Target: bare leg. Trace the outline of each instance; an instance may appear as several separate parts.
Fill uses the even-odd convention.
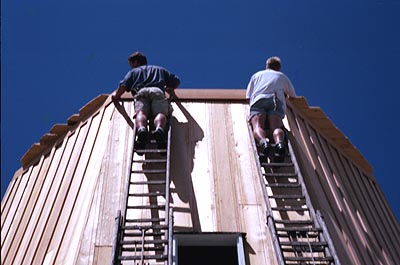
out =
[[[157,130],[157,128],[161,128],[165,130],[166,128],[165,129],[167,122],[167,117],[162,113],[158,113],[154,119],[154,126]]]
[[[267,115],[265,114],[258,114],[254,116],[253,116],[251,120],[251,125],[252,123],[254,137],[258,144],[261,140],[265,140],[267,135],[265,127],[265,124]]]
[[[283,130],[282,129],[283,126],[282,121],[280,117],[276,115],[270,115],[268,118],[270,128],[273,133],[273,138],[275,143],[284,142],[285,138],[285,134]]]
[[[136,115],[135,122],[136,120],[136,127],[139,128],[143,127],[147,128],[147,112],[146,114],[143,110],[139,111]]]

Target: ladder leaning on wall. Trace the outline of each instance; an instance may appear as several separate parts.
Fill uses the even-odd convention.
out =
[[[113,247],[111,264],[115,265],[120,264],[149,265],[167,265],[172,264],[172,208],[170,208],[170,149],[171,129],[169,127],[166,147],[158,147],[156,141],[151,137],[145,149],[141,150],[135,150],[135,144],[132,144],[130,163],[130,169],[126,181],[125,208],[118,212],[115,227],[115,235]],[[141,153],[141,156],[136,153]]]
[[[257,163],[259,170],[259,174],[267,207],[267,222],[273,241],[279,265],[288,264],[318,264],[340,265],[331,239],[323,219],[319,211],[315,211],[313,207],[309,196],[290,141],[288,141],[288,151],[283,162],[275,163],[272,158],[265,157],[257,151],[257,147],[253,137],[251,137],[254,150],[258,158]],[[248,126],[250,135],[253,135],[250,123]]]

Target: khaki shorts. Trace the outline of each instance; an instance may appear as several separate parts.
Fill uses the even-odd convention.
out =
[[[151,115],[156,116],[158,113],[162,113],[167,116],[170,114],[172,110],[171,106],[164,93],[160,88],[156,87],[145,87],[140,89],[136,95],[134,104],[135,112],[141,111],[145,112],[149,116]]]
[[[277,115],[282,119],[284,118],[285,114],[283,110],[282,104],[280,100],[279,99],[275,97],[270,97],[272,98],[263,98],[259,100],[250,107],[250,114],[249,121],[254,116],[258,114]]]

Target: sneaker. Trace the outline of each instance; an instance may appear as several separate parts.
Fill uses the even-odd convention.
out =
[[[139,127],[141,128],[138,128],[137,133],[137,140],[138,142],[142,142],[146,143],[147,142],[148,134],[147,128],[143,127]]]
[[[135,142],[135,149],[137,154],[139,155],[143,155],[143,153],[137,150],[142,150],[146,148],[146,144],[148,139],[148,133],[146,128],[144,127],[140,127],[142,128],[138,128],[137,133],[137,139]]]
[[[153,133],[154,138],[156,141],[159,148],[159,150],[161,146],[165,148],[167,140],[166,134],[164,129],[160,127],[158,127]]]
[[[271,146],[269,142],[265,141],[261,141],[263,142],[259,145],[261,145],[261,150],[262,154],[266,157],[268,157],[271,151],[272,146]]]
[[[279,142],[275,145],[274,156],[274,162],[281,163],[283,162],[285,157],[286,151],[286,147],[284,143],[283,142]]]
[[[142,141],[135,141],[135,143],[134,147],[137,154],[141,156],[145,153],[143,151],[146,147],[146,142]]]

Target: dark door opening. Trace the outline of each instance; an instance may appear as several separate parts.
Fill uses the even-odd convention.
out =
[[[181,265],[238,265],[238,261],[237,246],[190,246],[184,245],[186,246],[178,246],[178,264]]]

